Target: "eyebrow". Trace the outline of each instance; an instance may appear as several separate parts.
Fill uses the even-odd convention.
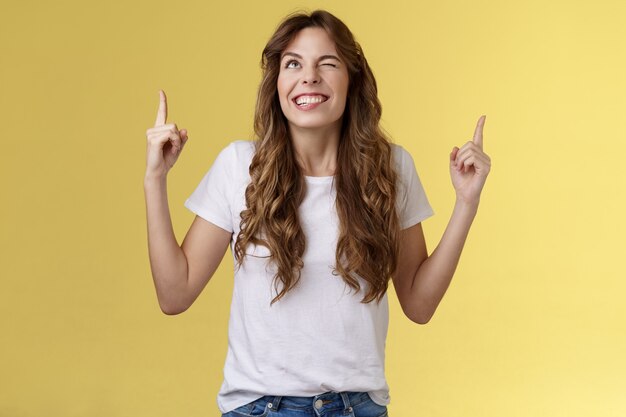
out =
[[[340,62],[342,62],[341,61],[337,56],[329,54],[325,55],[320,56],[318,60],[330,59],[334,59]],[[285,56],[290,55],[299,58],[299,59],[303,59],[304,58],[300,55],[296,53],[292,52],[285,52],[281,58],[281,62]]]

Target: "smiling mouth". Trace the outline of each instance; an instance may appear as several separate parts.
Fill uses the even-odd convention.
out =
[[[292,100],[295,104],[301,107],[304,107],[308,105],[322,103],[330,99],[326,96],[321,95],[309,96],[302,95]]]

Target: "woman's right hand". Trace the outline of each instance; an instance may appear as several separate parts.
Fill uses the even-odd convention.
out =
[[[167,114],[167,100],[164,91],[159,90],[160,98],[160,102],[154,127],[150,128],[146,131],[147,143],[147,156],[146,177],[157,178],[165,177],[177,160],[188,138],[186,129],[179,130],[174,123],[166,124]]]

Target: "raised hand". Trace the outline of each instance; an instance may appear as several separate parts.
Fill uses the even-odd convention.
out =
[[[164,91],[159,90],[160,98],[160,102],[154,127],[150,128],[146,131],[147,143],[147,156],[146,177],[165,177],[176,161],[180,153],[188,139],[187,130],[183,128],[179,131],[175,123],[166,124],[167,114],[167,99]]]
[[[483,152],[483,127],[485,122],[486,116],[484,115],[479,118],[474,134],[473,140],[467,142],[460,148],[455,146],[450,155],[450,171],[452,182],[456,192],[457,198],[467,203],[478,204],[482,190],[491,167],[491,161],[489,156]]]

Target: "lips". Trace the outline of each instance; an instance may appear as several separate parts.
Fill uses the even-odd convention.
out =
[[[329,97],[323,94],[319,93],[302,93],[297,95],[291,100],[295,103],[298,98],[302,96],[309,96],[313,97],[316,96],[320,96],[324,98],[323,102],[324,101],[328,100]]]

